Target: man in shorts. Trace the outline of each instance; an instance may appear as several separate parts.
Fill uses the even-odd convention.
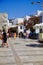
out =
[[[2,39],[2,46],[7,46],[8,47],[7,39],[7,35],[4,29],[3,28]]]

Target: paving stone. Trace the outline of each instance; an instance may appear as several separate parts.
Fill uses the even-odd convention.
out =
[[[15,61],[13,57],[0,57],[0,63],[15,63]]]
[[[7,48],[3,48],[5,47],[1,48],[0,47],[0,51],[3,51],[1,52],[6,51],[11,51],[11,49]]]
[[[10,63],[5,63],[3,64],[4,63],[0,64],[1,65],[16,65],[18,64]]]
[[[29,63],[27,64],[22,64],[25,65],[33,65],[33,63]]]
[[[43,65],[43,63],[25,63],[27,64],[22,64],[25,65]]]
[[[43,51],[43,48],[37,48],[25,47],[26,46],[23,47],[19,46],[15,46],[15,50],[20,50],[18,51],[22,50],[31,51]]]
[[[16,64],[5,64],[8,65],[18,65]]]
[[[4,57],[2,56],[6,57],[9,56],[13,56],[13,53],[11,51],[8,51],[4,52],[0,52],[0,57]]]
[[[22,61],[23,62],[43,62],[43,56],[20,56],[20,58]]]
[[[31,51],[33,52],[29,51],[16,51],[16,53],[20,56],[26,56],[35,55],[33,56],[38,55],[43,55],[43,50],[42,52],[40,51]]]
[[[43,47],[30,47],[30,46],[25,46],[29,44],[39,44],[39,42],[37,42],[37,40],[31,40],[31,39],[19,39],[18,37],[17,39],[14,40],[13,38],[12,38],[8,40],[8,43],[9,43],[9,48],[4,47],[4,48],[0,48],[0,65],[18,65],[17,59],[19,60],[19,63],[21,61],[23,65],[43,65]],[[12,44],[14,48],[13,52],[12,52],[12,48],[10,47],[10,44]],[[0,41],[0,44],[1,44],[1,41]],[[15,54],[12,53],[14,52]],[[17,42],[18,44],[16,44]],[[14,56],[17,56],[17,57]],[[16,55],[15,54],[16,54]],[[18,57],[18,58],[17,58]],[[18,59],[19,58],[19,59]]]

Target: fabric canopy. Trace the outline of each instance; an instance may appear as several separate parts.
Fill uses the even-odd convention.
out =
[[[41,24],[37,24],[32,27],[34,28],[43,28],[43,23],[39,23]]]

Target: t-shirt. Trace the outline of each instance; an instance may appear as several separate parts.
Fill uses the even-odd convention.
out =
[[[2,35],[3,36],[3,40],[7,40],[7,35],[4,31]]]

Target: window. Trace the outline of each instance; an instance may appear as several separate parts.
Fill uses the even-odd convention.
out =
[[[40,33],[42,33],[42,29],[40,29]]]
[[[20,26],[20,29],[22,29],[22,26]]]

